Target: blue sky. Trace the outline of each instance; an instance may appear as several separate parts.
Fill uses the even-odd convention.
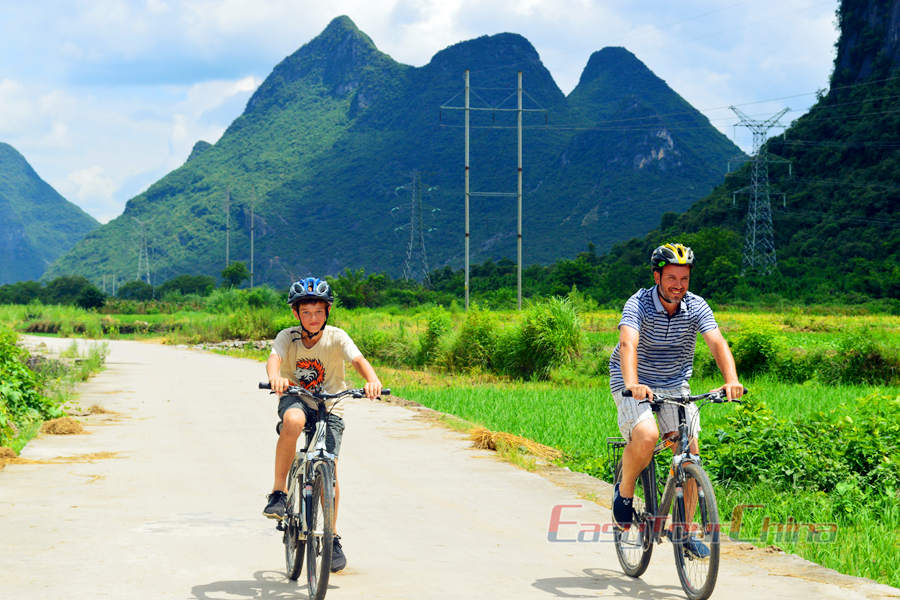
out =
[[[320,33],[332,18],[345,13],[385,52],[400,62],[421,67],[441,49],[465,39],[507,31],[522,34],[533,44],[563,92],[570,93],[591,53],[606,46],[625,46],[745,150],[750,150],[750,135],[732,127],[737,119],[727,107],[733,103],[755,118],[765,118],[786,106],[792,109],[781,122],[787,123],[803,114],[815,100],[815,91],[827,87],[834,55],[836,0],[667,0],[336,0],[327,3],[304,0],[182,0],[67,0],[28,2],[0,1],[0,140],[16,147],[43,178],[67,198],[104,223],[122,213],[126,201],[184,161],[197,139],[215,142],[242,111],[251,94],[279,61]]]

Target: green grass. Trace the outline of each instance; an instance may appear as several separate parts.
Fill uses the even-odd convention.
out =
[[[896,586],[900,584],[900,575],[894,567],[900,556],[900,512],[896,502],[868,505],[860,497],[848,505],[853,515],[845,515],[847,501],[838,494],[798,489],[788,494],[777,494],[767,485],[725,487],[717,484],[722,520],[728,520],[737,504],[763,504],[766,508],[747,513],[741,535],[763,546],[773,545],[842,572],[868,577]],[[605,473],[607,457],[606,437],[619,435],[614,404],[608,390],[608,378],[597,378],[593,386],[559,388],[551,383],[492,383],[466,386],[457,379],[451,387],[414,384],[397,387],[396,394],[492,430],[513,433],[562,450],[567,456],[562,463],[573,469],[597,475]],[[878,392],[891,396],[900,396],[900,386],[829,386],[817,383],[786,384],[761,377],[745,383],[753,395],[763,399],[777,414],[800,420],[818,413],[852,406],[855,400]],[[838,543],[807,542],[803,534],[794,543],[784,535],[776,536],[774,527],[760,540],[762,516],[768,516],[773,523],[838,523]],[[717,430],[724,427],[736,408],[732,405],[711,405],[703,410],[701,448],[714,444]],[[718,384],[713,380],[694,380],[691,386],[696,393],[709,390]]]

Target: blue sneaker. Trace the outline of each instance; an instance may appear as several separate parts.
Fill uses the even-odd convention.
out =
[[[613,505],[613,515],[615,523],[618,527],[627,530],[633,522],[635,517],[633,506],[633,497],[627,498],[620,495],[619,490],[619,483],[616,483],[614,488]]]
[[[692,536],[691,535],[683,546],[686,556],[693,558],[704,559],[710,556],[710,551],[707,545]]]

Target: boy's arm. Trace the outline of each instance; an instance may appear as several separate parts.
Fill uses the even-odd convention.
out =
[[[267,360],[266,369],[271,388],[276,394],[280,395],[284,394],[290,384],[288,379],[281,376],[280,371],[282,360],[278,353],[272,352]]]
[[[359,355],[350,362],[356,370],[366,381],[364,388],[367,398],[374,399],[381,395],[382,385],[375,372],[374,369],[364,356]]]

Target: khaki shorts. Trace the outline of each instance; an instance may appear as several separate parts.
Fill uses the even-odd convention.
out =
[[[640,403],[633,398],[621,396],[623,390],[611,393],[616,404],[618,425],[620,432],[625,439],[630,441],[633,428],[640,422],[653,419],[653,412],[649,403]],[[678,431],[678,407],[667,403],[661,407],[658,418],[660,431],[664,434]],[[700,426],[699,411],[696,405],[692,403],[685,407],[690,437],[697,437],[701,430]],[[685,383],[681,388],[671,389],[661,389],[651,388],[654,394],[669,395],[690,395],[690,387]]]

